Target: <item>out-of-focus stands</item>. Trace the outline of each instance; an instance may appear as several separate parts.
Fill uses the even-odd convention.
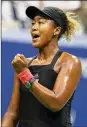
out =
[[[87,34],[87,1],[80,1],[80,3],[81,3],[79,8],[73,11],[76,12],[79,16],[81,21],[84,29],[84,33]]]
[[[19,30],[20,28],[25,29],[29,29],[31,20],[28,18],[27,17],[25,14],[25,9],[29,6],[33,5],[34,6],[38,6],[36,7],[42,8],[48,6],[52,6],[57,7],[65,11],[70,11],[74,12],[79,15],[82,25],[84,29],[84,32],[87,33],[87,1],[2,1],[2,24],[3,22],[2,26],[3,24],[2,28],[4,25],[6,29],[7,25],[9,27],[14,27],[11,25],[16,23],[16,25],[19,25]]]

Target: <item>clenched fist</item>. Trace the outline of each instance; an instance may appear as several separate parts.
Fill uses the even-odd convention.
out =
[[[12,62],[12,65],[16,73],[20,73],[21,72],[26,68],[28,68],[28,61],[26,57],[25,59],[25,56],[21,54],[17,54],[14,58]]]

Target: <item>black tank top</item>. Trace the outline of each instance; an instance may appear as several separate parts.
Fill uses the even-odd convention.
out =
[[[24,85],[20,85],[20,99],[19,116],[19,126],[17,127],[71,127],[71,122],[70,117],[71,103],[73,96],[71,97],[64,107],[60,110],[56,112],[52,112],[52,111],[48,109],[39,102],[29,91]],[[51,63],[52,64],[46,65],[32,65],[28,67],[33,75],[38,74],[39,76],[39,83],[51,90],[53,89],[53,86],[55,82],[57,75],[58,75],[53,69],[56,62],[62,53],[61,51],[58,51],[54,57]]]

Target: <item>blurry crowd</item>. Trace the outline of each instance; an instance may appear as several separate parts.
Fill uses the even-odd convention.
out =
[[[80,1],[80,3],[81,3],[79,8],[75,10],[74,10],[79,16],[82,23],[84,29],[84,33],[86,33],[87,35],[87,1]]]
[[[78,16],[79,14],[79,18],[83,27],[84,34],[85,32],[87,35],[87,1],[2,1],[2,27],[7,27],[9,28],[14,27],[18,27],[24,29],[25,29],[29,28],[31,21],[31,20],[26,17],[25,12],[26,8],[29,6],[35,6],[40,8],[41,9],[47,6],[54,6],[59,8],[65,11],[70,11],[75,12]]]

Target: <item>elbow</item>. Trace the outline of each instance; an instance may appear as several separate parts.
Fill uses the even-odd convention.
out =
[[[52,102],[49,107],[51,108],[49,109],[53,112],[55,112],[60,111],[63,107],[61,103],[57,100],[53,101]]]

